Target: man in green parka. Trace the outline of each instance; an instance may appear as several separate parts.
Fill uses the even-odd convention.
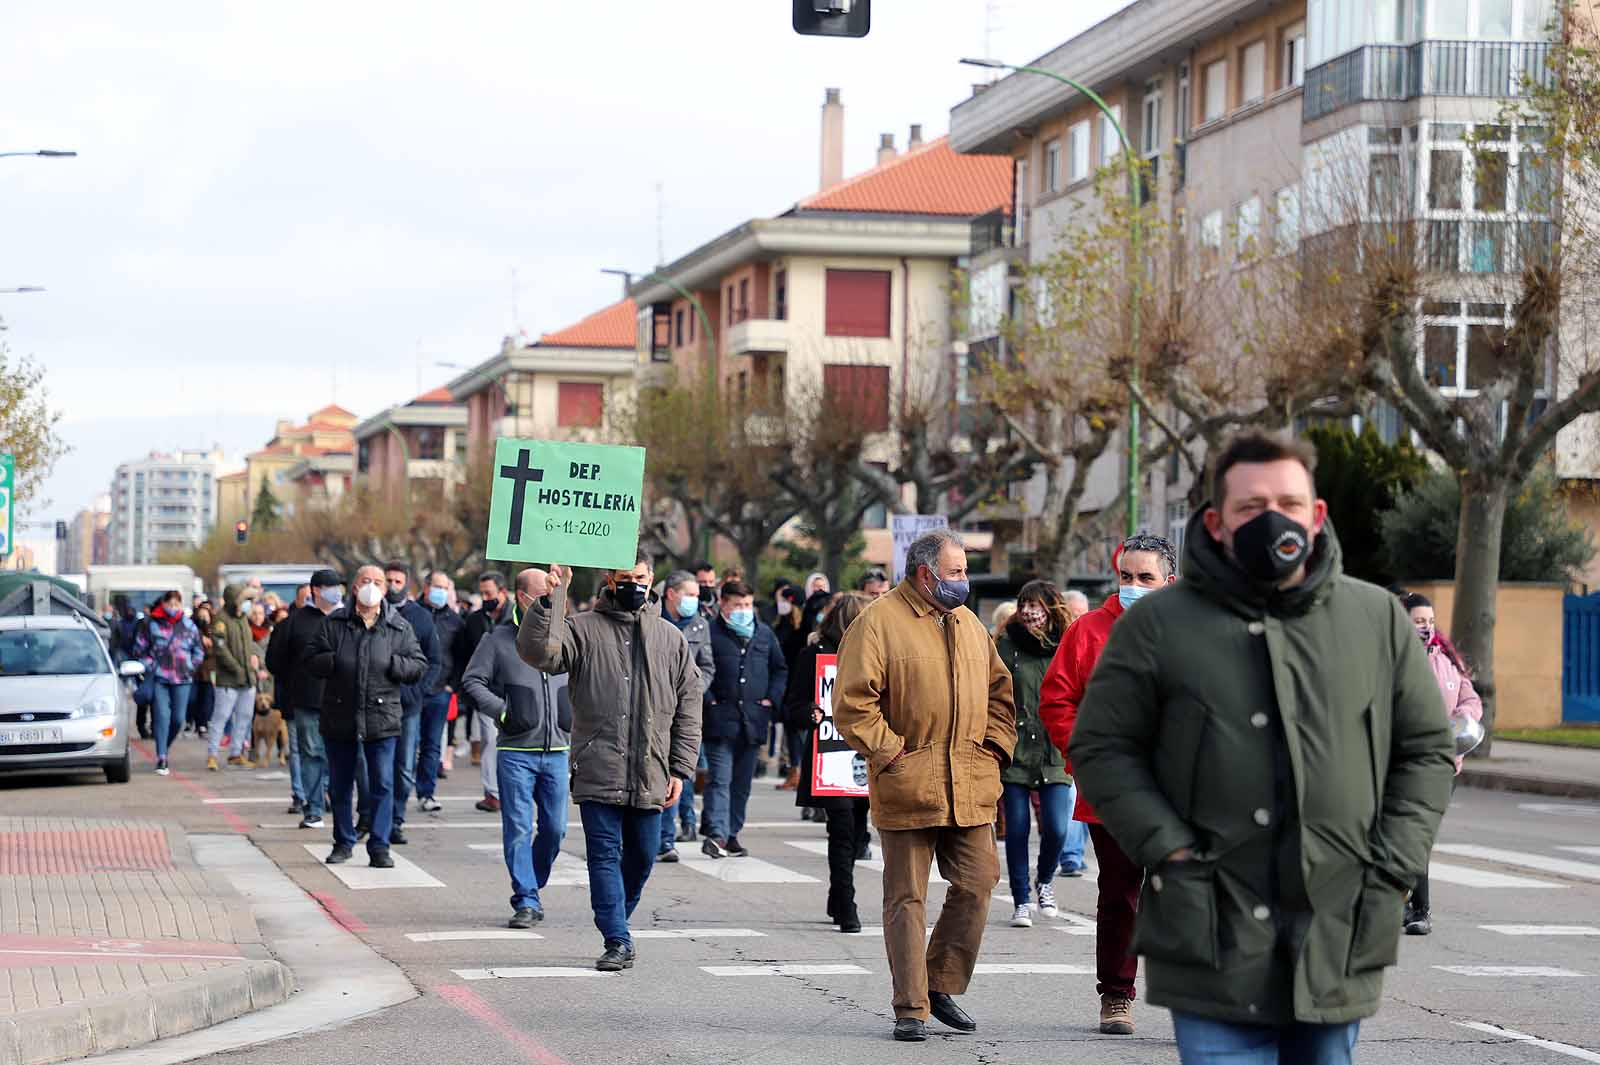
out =
[[[1343,574],[1339,546],[1313,482],[1315,453],[1302,443],[1251,432],[1234,439],[1215,461],[1211,503],[1187,527],[1182,581],[1142,599],[1115,627],[1081,705],[1069,752],[1077,782],[1123,850],[1147,870],[1132,949],[1146,959],[1148,999],[1171,1009],[1184,1065],[1241,1060],[1319,1065],[1351,1062],[1360,1020],[1378,1011],[1384,968],[1396,962],[1404,896],[1426,865],[1454,776],[1452,740],[1440,696],[1415,633],[1393,595]]]

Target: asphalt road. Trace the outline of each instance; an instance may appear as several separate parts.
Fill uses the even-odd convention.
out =
[[[342,1027],[208,1059],[235,1065],[329,1065],[453,1061],[487,1065],[760,1061],[765,1065],[813,1065],[879,1061],[1025,1063],[1042,1061],[1176,1063],[1166,1011],[1136,1004],[1136,1037],[1099,1036],[1093,971],[1094,882],[1091,878],[1056,881],[1064,917],[1013,930],[1004,884],[996,896],[980,964],[1019,969],[979,973],[962,1003],[980,1023],[976,1035],[959,1035],[930,1023],[931,1041],[914,1048],[890,1043],[889,984],[881,937],[840,935],[823,915],[827,875],[821,826],[799,820],[790,795],[758,780],[744,841],[753,858],[657,866],[634,922],[636,931],[677,936],[638,940],[639,963],[630,973],[600,976],[591,967],[600,947],[582,884],[582,836],[574,811],[557,877],[579,882],[548,886],[539,938],[466,938],[502,930],[510,909],[496,816],[475,811],[477,769],[463,766],[442,786],[443,812],[410,814],[411,844],[395,851],[438,885],[354,890],[320,862],[330,835],[297,829],[285,810],[289,782],[279,769],[206,773],[200,744],[186,737],[174,751],[175,776],[163,780],[142,764],[129,786],[106,785],[96,776],[0,777],[0,801],[14,811],[171,819],[193,833],[244,831],[274,862],[425,992],[419,999]],[[1458,789],[1435,856],[1435,934],[1405,940],[1380,1015],[1363,1025],[1359,1061],[1370,1063],[1600,1063],[1600,804]],[[877,871],[858,866],[859,907],[870,922],[882,905]],[[930,918],[943,894],[930,890]]]

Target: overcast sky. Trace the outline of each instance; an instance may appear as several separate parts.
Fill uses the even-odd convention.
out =
[[[955,63],[985,50],[1014,63],[1036,57],[1127,3],[1114,0],[876,0],[870,37],[837,42],[792,34],[788,0],[570,0],[432,2],[164,0],[154,4],[64,1],[6,4],[0,19],[1,150],[77,149],[79,159],[0,159],[0,288],[42,284],[46,294],[0,296],[8,345],[43,362],[72,453],[59,464],[37,517],[68,517],[106,487],[116,463],[152,450],[220,445],[233,457],[263,444],[276,417],[300,417],[334,399],[363,416],[418,393],[452,376],[437,360],[476,363],[494,354],[504,334],[554,330],[618,298],[621,281],[597,272],[606,265],[642,271],[657,262],[657,182],[663,185],[665,254],[669,260],[749,218],[777,213],[815,189],[822,90],[839,86],[846,108],[846,173],[869,167],[881,131],[903,148],[911,122],[935,137],[983,71]]]

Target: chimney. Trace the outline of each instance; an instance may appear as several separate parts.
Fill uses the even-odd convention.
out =
[[[877,165],[881,166],[894,159],[897,154],[894,143],[894,135],[890,133],[882,133],[880,139],[880,143],[877,153]]]
[[[923,141],[922,124],[911,124],[910,129],[907,151],[914,150],[922,145]]]
[[[843,181],[844,121],[844,111],[838,88],[827,88],[825,92],[825,101],[822,109],[820,163],[820,191],[824,191]]]

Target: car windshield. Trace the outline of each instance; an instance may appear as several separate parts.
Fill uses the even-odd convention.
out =
[[[110,665],[97,636],[85,630],[71,629],[49,630],[21,629],[0,631],[0,676],[85,675],[109,673]]]

